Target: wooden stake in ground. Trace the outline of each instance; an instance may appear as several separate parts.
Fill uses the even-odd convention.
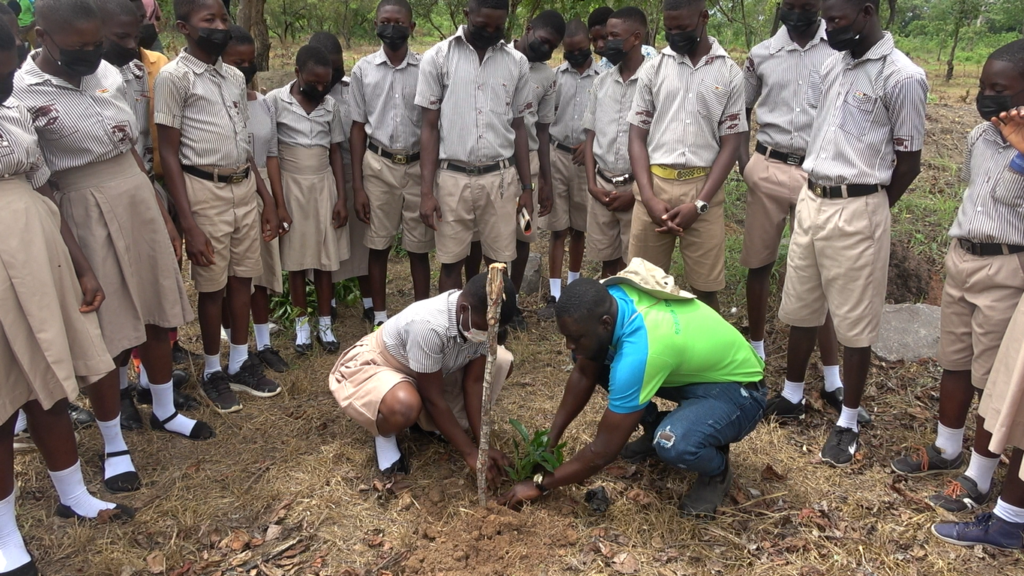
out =
[[[477,477],[478,485],[478,498],[481,506],[486,506],[487,494],[487,474],[489,443],[489,438],[491,427],[491,385],[493,366],[497,352],[497,338],[501,306],[504,293],[504,278],[505,264],[499,263],[490,264],[488,271],[487,290],[488,305],[486,318],[488,325],[488,348],[482,394],[480,437],[478,441]]]

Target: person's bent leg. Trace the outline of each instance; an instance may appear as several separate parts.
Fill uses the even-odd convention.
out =
[[[704,291],[696,289],[691,289],[696,298],[713,309],[717,312],[720,312],[720,305],[717,293],[717,291]]]
[[[746,290],[747,310],[749,329],[749,338],[753,347],[763,361],[766,357],[764,344],[768,302],[770,290],[770,278],[774,263],[761,267],[748,270],[746,281]]]
[[[386,284],[388,264],[391,248],[383,249],[369,249],[368,272],[371,298],[373,302],[374,320],[374,325],[387,320]]]
[[[422,409],[422,401],[414,385],[408,381],[401,381],[393,386],[381,399],[376,419],[377,434],[374,438],[378,467],[382,472],[408,472],[408,465],[405,461],[395,435],[416,423]]]

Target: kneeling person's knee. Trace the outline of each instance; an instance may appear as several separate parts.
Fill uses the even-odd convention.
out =
[[[422,410],[422,401],[418,392],[414,385],[409,382],[404,381],[395,385],[381,400],[378,411],[377,422],[378,432],[382,435],[389,436],[407,428],[416,422]]]

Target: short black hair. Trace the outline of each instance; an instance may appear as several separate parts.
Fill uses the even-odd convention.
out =
[[[247,46],[255,46],[255,41],[251,34],[244,28],[236,24],[232,24],[229,28],[231,35],[230,45]]]
[[[880,0],[844,0],[850,4],[856,4],[858,8],[862,8],[865,5],[870,4],[875,7],[876,13],[880,15]],[[896,11],[896,6],[897,0],[887,0],[889,8],[889,17],[886,26],[891,26],[895,19]]]
[[[639,8],[631,6],[627,6],[615,11],[609,18],[623,21],[638,26],[644,32],[646,32],[648,25],[646,14]]]
[[[102,0],[97,6],[104,21],[109,22],[118,18],[125,18],[138,19],[138,14],[137,10],[129,0]]]
[[[173,7],[176,20],[184,22],[188,22],[193,12],[203,5],[212,0],[174,0]]]
[[[601,6],[590,13],[587,20],[587,26],[588,30],[596,27],[605,26],[609,17],[616,11],[608,6]]]
[[[300,48],[296,56],[296,66],[300,72],[305,72],[311,67],[317,66],[329,69],[332,67],[330,57],[325,50],[320,47],[307,44]]]
[[[567,22],[565,31],[564,38],[570,38],[582,36],[586,37],[589,36],[589,31],[585,23],[580,18],[576,18]]]
[[[993,52],[988,59],[1007,63],[1011,64],[1022,78],[1024,78],[1024,39],[1019,39],[1002,46]]]
[[[10,14],[0,11],[0,15],[5,17],[9,15],[13,15],[16,17],[20,16],[22,10],[20,4],[17,0],[9,0],[4,6]]]
[[[0,24],[0,51],[7,52],[15,50],[18,44],[18,41],[13,31],[6,25]],[[0,16],[7,16],[7,14],[0,12]],[[14,14],[9,9],[8,9],[9,14]]]
[[[699,6],[702,9],[706,9],[706,0],[664,0],[663,7],[663,12],[674,12]]]
[[[475,12],[482,9],[491,9],[509,12],[509,4],[508,0],[469,0],[467,8],[470,12]]]
[[[39,26],[52,31],[66,28],[78,23],[102,20],[99,10],[93,0],[37,0],[35,7],[35,17]]]
[[[470,279],[466,284],[463,290],[463,296],[470,306],[485,313],[488,305],[487,286],[488,272],[483,272]],[[503,298],[499,318],[499,326],[506,326],[511,323],[518,310],[517,297],[514,285],[508,275],[503,274]]]
[[[394,6],[406,12],[412,21],[414,15],[412,7],[407,0],[381,0],[378,5],[376,11],[378,15],[383,8]]]
[[[321,31],[313,34],[308,41],[307,45],[318,47],[325,51],[330,56],[339,56],[343,54],[342,46],[337,36],[327,31]]]
[[[566,23],[563,16],[556,10],[551,9],[540,12],[529,22],[533,29],[538,30],[546,30],[552,32],[560,38],[564,38],[566,27]]]
[[[571,283],[564,289],[555,306],[555,311],[557,319],[569,319],[577,322],[586,318],[592,318],[596,319],[606,315],[610,312],[613,298],[605,286],[596,280],[587,278],[579,278]]]

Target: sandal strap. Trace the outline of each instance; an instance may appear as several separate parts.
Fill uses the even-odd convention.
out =
[[[165,426],[167,424],[179,415],[179,413],[176,409],[170,416],[163,420],[159,421],[161,425],[161,426]]]
[[[104,458],[106,459],[110,459],[118,457],[127,456],[131,455],[129,450],[123,450],[115,452],[105,453]]]

